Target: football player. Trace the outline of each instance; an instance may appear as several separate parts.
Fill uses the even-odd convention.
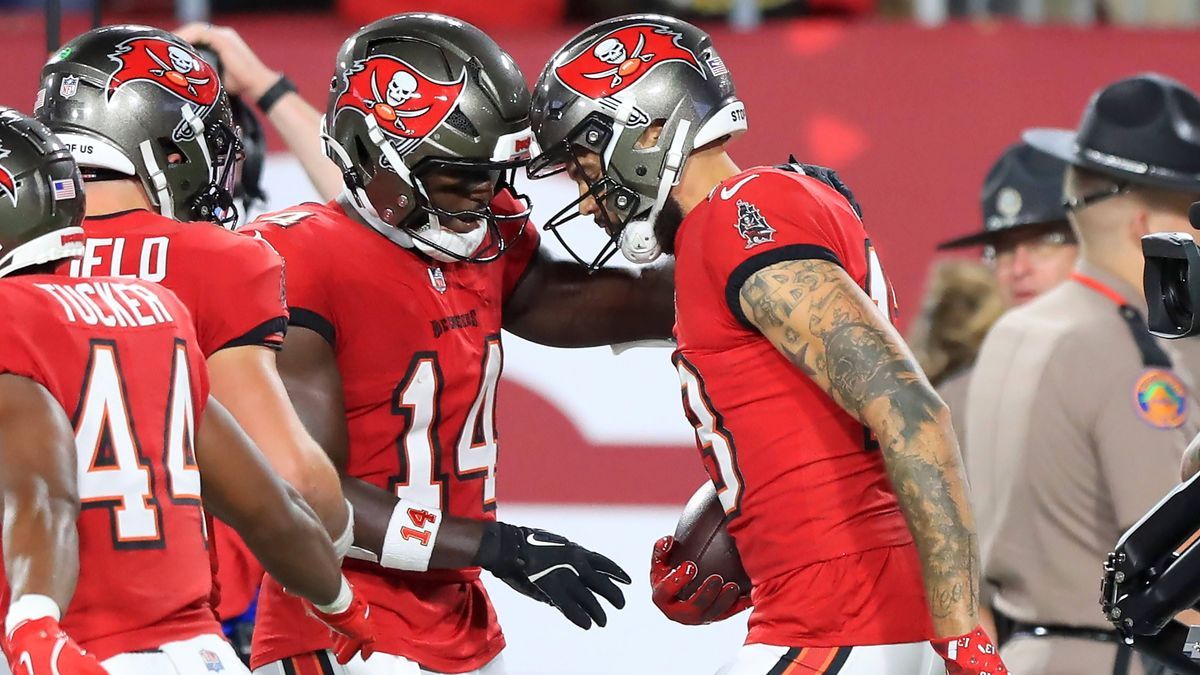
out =
[[[228,97],[215,71],[188,44],[167,31],[123,24],[90,31],[68,42],[44,67],[34,113],[70,147],[82,170],[87,198],[85,253],[64,269],[74,278],[101,275],[135,277],[161,283],[176,293],[190,310],[210,373],[213,393],[263,451],[279,474],[299,491],[321,518],[342,553],[349,547],[353,534],[351,516],[331,462],[305,430],[290,404],[276,369],[275,351],[280,347],[287,320],[282,261],[267,243],[233,233],[212,223],[229,224],[236,218],[231,195],[239,151],[238,133],[232,126]],[[259,580],[230,578],[239,566],[227,565],[219,576],[233,596],[248,602]],[[224,528],[217,524],[217,538],[226,543]]]
[[[753,587],[748,642],[725,672],[754,675],[781,672],[916,673],[931,641],[952,674],[1005,672],[978,622],[978,564],[973,517],[947,410],[925,379],[889,319],[893,295],[857,212],[841,194],[793,165],[740,169],[725,152],[726,143],[746,129],[746,110],[710,37],[686,22],[641,14],[596,23],[555,53],[536,85],[530,116],[543,153],[529,164],[534,178],[565,170],[582,193],[546,226],[557,229],[579,216],[592,216],[611,237],[590,263],[596,268],[618,249],[633,262],[649,263],[664,253],[675,257],[677,363],[687,415]],[[660,540],[653,555],[656,604],[670,617],[687,624],[718,620],[738,609],[742,589],[714,575],[692,597],[676,595],[698,574],[695,563],[666,566],[672,540]]]
[[[5,574],[0,588],[5,652],[14,675],[42,673],[104,674],[247,672],[222,636],[209,603],[211,589],[202,508],[231,524],[272,572],[336,633],[335,644],[344,661],[373,640],[365,602],[356,597],[340,571],[340,560],[320,522],[295,491],[279,480],[223,408],[209,400],[207,374],[188,312],[172,293],[153,283],[110,277],[76,281],[52,274],[57,261],[84,253],[82,180],[69,151],[46,127],[9,109],[0,109],[0,315],[6,317],[0,340],[0,491],[4,503],[3,549]]]
[[[539,232],[527,222],[530,205],[512,189],[512,175],[529,157],[528,90],[514,61],[484,34],[459,20],[432,14],[402,14],[372,23],[348,38],[339,53],[324,123],[326,146],[346,180],[343,195],[328,204],[303,204],[262,218],[249,229],[270,241],[287,261],[291,325],[278,365],[302,419],[345,474],[343,486],[356,511],[356,549],[346,563],[347,575],[370,599],[381,637],[371,660],[351,663],[347,672],[502,673],[503,635],[479,575],[481,567],[532,598],[549,603],[582,628],[607,623],[597,595],[619,608],[624,597],[613,581],[630,581],[618,565],[557,535],[496,521],[496,389],[502,366],[501,328],[544,344],[579,346],[668,337],[673,319],[670,274],[604,270],[592,275],[575,263],[550,261],[539,248]],[[261,674],[308,673],[331,667],[328,637],[277,584],[267,582],[260,601],[252,663]]]

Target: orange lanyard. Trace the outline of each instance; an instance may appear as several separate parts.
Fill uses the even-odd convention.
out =
[[[1070,274],[1070,279],[1079,283],[1107,298],[1117,305],[1119,314],[1127,325],[1136,344],[1144,366],[1170,369],[1172,365],[1171,359],[1150,333],[1140,310],[1127,302],[1124,297],[1111,287],[1096,279],[1077,271]]]
[[[1129,304],[1120,293],[1109,286],[1094,278],[1077,271],[1071,274],[1069,278],[1108,298],[1119,307],[1127,306]]]

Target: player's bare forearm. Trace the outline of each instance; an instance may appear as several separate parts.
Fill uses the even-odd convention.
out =
[[[277,370],[275,353],[264,346],[249,345],[219,350],[208,359],[212,395],[229,411],[262,452],[276,472],[298,492],[319,516],[331,537],[336,538],[345,531],[349,515],[341,491],[337,474],[329,458],[306,430],[293,407]]]
[[[968,500],[965,476],[946,406],[932,389],[898,334],[870,299],[838,265],[822,260],[792,260],[768,267],[751,276],[742,287],[740,300],[743,311],[777,349],[876,435],[897,497],[922,558],[925,585],[936,632],[944,637],[966,634],[978,624],[978,555],[974,519]]]
[[[332,200],[341,191],[343,184],[340,170],[324,155],[320,132],[321,114],[296,92],[282,95],[270,108],[269,120],[281,136],[288,148],[298,160],[323,200]],[[246,42],[231,28],[196,21],[174,31],[182,38],[195,45],[202,45],[216,52],[223,68],[222,83],[229,94],[240,96],[248,103],[256,102],[278,81],[281,74],[263,63]]]
[[[329,456],[340,476],[342,492],[355,508],[354,545],[380,557],[389,526],[399,500],[394,493],[346,474],[349,441],[341,379],[332,346],[315,331],[293,326],[288,331],[283,349],[276,359],[279,373],[298,415],[308,431]],[[449,569],[469,567],[478,548],[483,525],[446,516],[432,553],[430,567]]]
[[[3,501],[3,546],[5,574],[13,599],[28,594],[48,595],[65,611],[74,593],[79,570],[76,520],[79,512],[74,436],[65,414],[47,390],[28,378],[0,374],[0,468],[0,497]]]
[[[336,598],[341,585],[340,560],[320,520],[298,493],[279,478],[233,417],[211,396],[197,429],[196,458],[200,469],[205,508],[215,517],[227,523],[236,531],[269,574],[290,591],[320,605],[329,604]]]
[[[320,136],[321,114],[296,92],[286,94],[272,107],[268,118],[283,139],[288,148],[296,157],[323,200],[332,200],[340,194],[344,186],[342,174],[335,164],[324,153]]]
[[[606,267],[589,274],[586,268],[572,262],[551,260],[539,251],[529,263],[530,268],[507,300],[504,309],[504,328],[521,337],[542,344],[559,347],[589,347],[652,339],[670,339],[674,323],[674,293],[673,266],[651,268],[638,271]]]
[[[283,349],[276,355],[276,368],[293,407],[306,431],[330,459],[339,474],[344,473],[348,454],[349,438],[341,377],[332,345],[314,330],[292,325],[287,332]]]
[[[399,498],[386,490],[356,478],[343,476],[343,491],[355,508],[355,546],[365,549],[380,558],[391,520],[396,507],[400,502]],[[485,521],[444,515],[437,537],[434,541],[429,564],[429,569],[460,569],[472,566],[483,536]]]

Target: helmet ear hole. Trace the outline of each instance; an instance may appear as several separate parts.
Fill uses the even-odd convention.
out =
[[[177,165],[185,163],[187,158],[180,147],[173,141],[167,138],[159,138],[157,140],[163,158],[166,165]]]
[[[661,133],[666,124],[666,118],[659,118],[649,124],[638,139],[635,145],[635,149],[649,149],[657,146],[661,137]]]

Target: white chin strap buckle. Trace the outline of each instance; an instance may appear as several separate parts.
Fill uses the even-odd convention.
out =
[[[619,248],[626,259],[636,264],[646,264],[655,261],[662,253],[661,247],[654,233],[652,221],[646,220],[638,220],[630,223],[621,231],[619,242]]]

